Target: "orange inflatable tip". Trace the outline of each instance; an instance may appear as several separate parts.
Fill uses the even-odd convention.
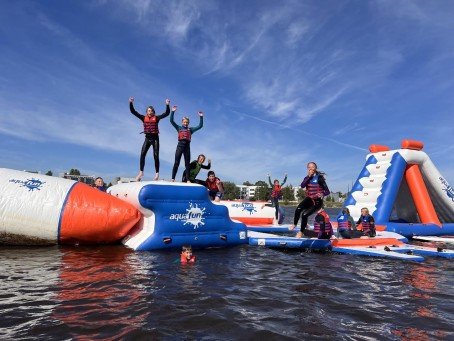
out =
[[[422,150],[424,146],[424,144],[423,143],[419,141],[409,140],[403,140],[401,144],[401,146],[403,149]]]
[[[87,244],[112,243],[122,239],[140,219],[141,213],[134,207],[128,203],[106,193],[82,183],[77,183],[71,190],[65,203],[60,221],[59,232],[59,242],[62,244],[74,244],[78,243]]]

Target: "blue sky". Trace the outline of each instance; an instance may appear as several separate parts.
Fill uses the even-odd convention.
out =
[[[153,105],[159,114],[164,111],[166,97],[177,107],[176,122],[184,115],[190,116],[192,126],[198,123],[197,111],[205,112],[204,128],[195,133],[191,144],[192,160],[201,152],[212,160],[212,168],[222,180],[236,182],[265,180],[268,173],[281,180],[286,171],[289,175],[288,183],[298,186],[306,173],[306,162],[315,161],[326,174],[330,190],[346,192],[361,171],[370,145],[375,143],[398,149],[403,138],[424,141],[426,151],[445,178],[454,183],[454,38],[454,1],[371,1],[313,0],[207,1],[55,0],[29,1],[0,1],[0,139],[1,167],[59,173],[76,167],[84,174],[102,176],[108,182],[115,176],[136,177],[143,138],[141,122],[129,113],[128,98],[133,95],[137,111],[144,113],[147,105]],[[177,141],[176,132],[166,118],[160,124],[161,179],[170,179]],[[148,155],[144,180],[151,180],[155,173],[151,149]],[[182,178],[183,159],[177,177]]]

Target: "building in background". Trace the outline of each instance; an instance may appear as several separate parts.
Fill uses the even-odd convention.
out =
[[[115,185],[119,183],[123,183],[136,182],[136,180],[135,178],[123,177],[114,177],[112,180],[112,185]]]
[[[95,186],[94,185],[95,180],[97,177],[89,175],[71,175],[67,173],[60,173],[60,175],[59,177],[67,179],[73,180],[84,183],[91,186]]]

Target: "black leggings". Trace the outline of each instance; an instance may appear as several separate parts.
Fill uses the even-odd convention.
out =
[[[160,146],[159,141],[159,136],[157,135],[155,136],[146,136],[142,147],[140,159],[140,171],[144,172],[145,162],[146,156],[150,146],[153,146],[153,153],[155,165],[155,169],[156,173],[159,173],[160,164],[159,159],[159,150]]]
[[[361,238],[359,237],[364,236],[367,235],[362,232],[363,231],[354,230],[343,230],[339,232],[343,239]]]
[[[176,152],[175,155],[175,161],[172,172],[172,180],[174,180],[176,176],[182,155],[184,156],[185,166],[185,171],[186,179],[189,179],[189,175],[190,175],[189,171],[190,159],[191,154],[190,151],[190,142],[188,141],[183,141],[185,142],[180,141],[177,146]]]
[[[302,202],[300,202],[295,211],[294,218],[294,225],[297,225],[299,219],[301,216],[301,232],[304,232],[304,230],[307,225],[308,220],[309,216],[320,209],[323,203],[323,200],[319,198],[315,199],[312,199],[308,197],[305,197]]]
[[[279,199],[274,197],[272,197],[270,198],[271,202],[275,208],[275,219],[278,220],[279,218]]]

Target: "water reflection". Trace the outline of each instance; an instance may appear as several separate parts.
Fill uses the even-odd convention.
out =
[[[426,264],[420,265],[413,264],[403,278],[403,282],[409,285],[410,291],[407,293],[414,307],[414,313],[415,315],[424,319],[425,323],[427,323],[428,319],[435,319],[439,318],[434,310],[434,306],[431,302],[435,295],[440,293],[440,290],[437,285],[437,280],[439,277],[438,271],[436,267],[427,266]],[[416,320],[415,326],[403,328],[394,328],[391,330],[392,334],[397,336],[402,340],[406,341],[415,340],[431,340],[435,337],[444,339],[447,335],[445,331],[439,330],[435,330],[429,333],[427,330],[427,325],[420,325],[420,329]]]
[[[62,263],[59,273],[59,281],[57,288],[59,304],[55,307],[53,317],[65,323],[70,328],[69,332],[80,340],[88,340],[95,339],[111,340],[120,338],[142,327],[150,313],[146,301],[145,289],[141,283],[147,274],[147,270],[139,267],[141,263],[135,259],[135,253],[121,246],[115,247],[86,248],[71,248],[63,249]]]

